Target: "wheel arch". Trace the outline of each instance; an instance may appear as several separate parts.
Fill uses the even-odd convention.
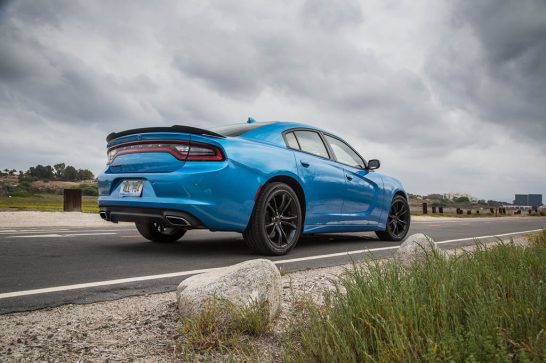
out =
[[[290,176],[286,175],[276,175],[266,181],[263,185],[266,185],[275,182],[281,182],[291,187],[294,191],[298,197],[299,202],[302,209],[302,219],[305,223],[306,207],[306,200],[304,191],[301,185],[297,180]]]
[[[399,195],[403,197],[404,197],[404,200],[405,198],[407,202],[408,200],[408,198],[406,193],[402,190],[396,190],[393,194],[392,198],[393,200],[395,196]]]

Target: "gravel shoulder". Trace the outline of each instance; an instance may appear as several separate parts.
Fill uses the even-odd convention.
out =
[[[127,226],[123,223],[116,224],[102,220],[97,213],[65,212],[49,212],[27,211],[17,211],[15,212],[0,212],[0,228],[16,228],[39,227],[106,227]]]
[[[177,354],[177,344],[181,322],[177,313],[175,292],[157,294],[125,298],[119,300],[80,305],[67,305],[28,312],[0,315],[0,361],[83,361],[87,362],[102,361],[127,361],[170,362],[182,359]],[[276,321],[270,336],[256,343],[267,357],[267,361],[279,361],[281,335],[296,304],[304,298],[320,300],[325,290],[333,288],[333,282],[340,277],[349,265],[345,265],[290,273],[282,276],[283,293],[282,312]],[[518,238],[515,243],[526,244],[526,238]],[[464,249],[458,249],[448,252],[454,254]],[[465,246],[464,250],[473,249]]]

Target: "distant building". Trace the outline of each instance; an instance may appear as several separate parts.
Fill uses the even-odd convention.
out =
[[[528,195],[526,194],[516,194],[515,197],[513,205],[524,206],[528,206]]]
[[[531,207],[535,209],[543,205],[542,198],[542,194],[516,194],[515,197],[514,201],[514,205],[519,206],[527,206]]]
[[[529,194],[528,197],[528,202],[531,207],[536,208],[542,206],[543,202],[542,201],[542,194]]]

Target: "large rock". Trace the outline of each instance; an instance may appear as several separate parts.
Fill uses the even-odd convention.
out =
[[[415,261],[424,259],[426,255],[436,254],[443,255],[443,253],[437,246],[431,237],[420,233],[418,234],[414,234],[410,236],[402,243],[397,251],[396,251],[394,256],[402,265],[407,266]]]
[[[247,261],[231,266],[217,270],[193,276],[181,282],[177,289],[177,299],[179,310],[182,316],[188,318],[196,315],[215,299],[226,300],[236,305],[241,306],[257,303],[267,303],[270,319],[277,315],[280,308],[282,292],[281,277],[279,270],[271,261],[263,259],[256,259]]]

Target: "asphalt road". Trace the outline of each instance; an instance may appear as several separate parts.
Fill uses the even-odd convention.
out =
[[[42,227],[19,229],[0,229],[0,314],[35,309],[69,303],[84,303],[107,300],[127,296],[161,292],[174,290],[181,280],[202,270],[230,265],[245,260],[263,257],[249,252],[245,246],[240,234],[215,232],[200,230],[188,232],[181,241],[174,244],[157,244],[145,241],[130,223],[108,228]],[[336,265],[359,259],[370,253],[375,257],[389,256],[396,250],[398,243],[379,241],[372,232],[314,236],[304,238],[289,255],[270,259],[288,271]],[[546,228],[546,218],[537,217],[523,218],[487,218],[423,221],[413,222],[410,233],[426,233],[436,241],[444,241],[439,246],[446,248],[473,244],[475,236],[486,242],[496,236],[507,238],[523,232]]]

